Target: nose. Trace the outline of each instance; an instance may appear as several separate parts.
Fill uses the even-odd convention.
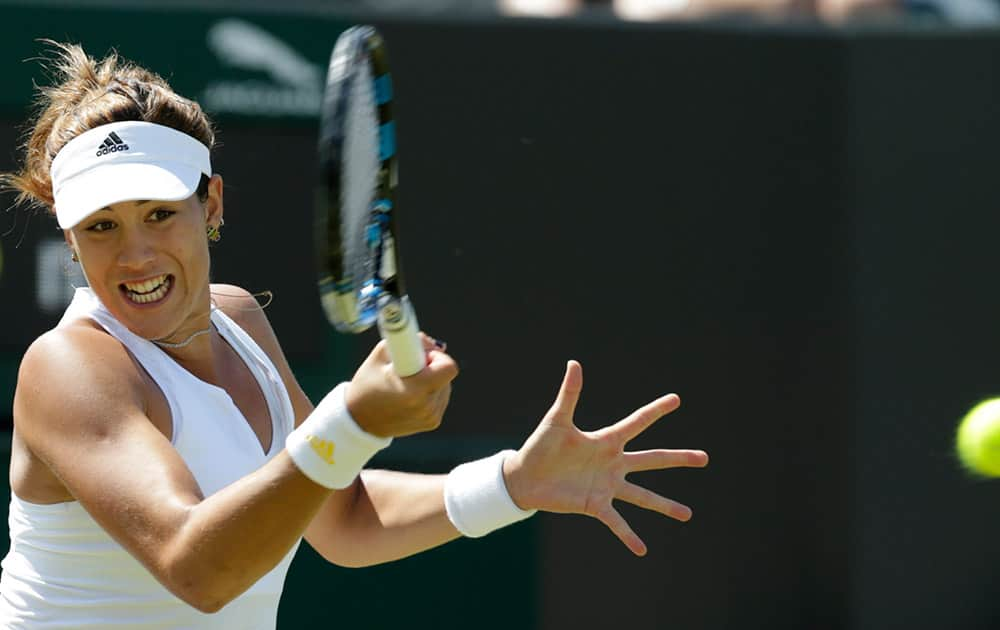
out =
[[[131,270],[140,270],[149,266],[154,258],[154,252],[151,241],[141,230],[124,230],[121,239],[118,260],[119,266]]]

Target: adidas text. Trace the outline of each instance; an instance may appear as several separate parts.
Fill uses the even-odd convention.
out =
[[[110,147],[104,147],[100,148],[96,154],[97,157],[102,156],[110,153],[129,150],[129,147],[126,143],[121,145],[114,145]]]

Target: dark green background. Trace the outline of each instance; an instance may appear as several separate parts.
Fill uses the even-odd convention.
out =
[[[360,341],[335,335],[322,321],[315,301],[307,214],[315,117],[289,115],[251,115],[214,112],[221,131],[215,166],[227,178],[227,238],[215,248],[214,279],[276,293],[269,312],[290,356],[299,381],[316,402],[337,381],[349,377],[360,353],[374,340],[369,335]],[[478,628],[533,628],[537,615],[537,526],[529,521],[481,540],[463,540],[412,558],[368,569],[346,569],[330,566],[304,543],[289,573],[279,615],[280,628],[327,627],[387,628],[420,627],[467,629],[472,618]],[[4,141],[0,169],[13,167],[15,129],[27,116],[33,82],[44,82],[36,58],[49,50],[38,38],[82,43],[90,55],[101,56],[111,48],[164,76],[178,92],[197,98],[211,81],[228,80],[274,84],[264,73],[224,65],[206,46],[206,30],[221,19],[238,18],[267,30],[323,70],[337,34],[347,25],[342,19],[259,13],[238,15],[197,11],[36,9],[0,5],[0,37],[5,83],[0,99]],[[6,256],[0,274],[0,302],[6,326],[24,331],[0,353],[0,417],[8,422],[20,354],[32,337],[55,322],[31,312],[30,284],[13,282],[33,273],[32,246],[36,239],[55,230],[50,220],[12,213],[0,216],[0,246]],[[442,473],[464,460],[485,455],[517,442],[488,435],[463,439],[418,438],[399,442],[372,465],[411,471]],[[5,463],[11,437],[0,433]],[[13,198],[4,194],[5,208]]]
[[[622,505],[651,554],[639,561],[592,519],[544,516],[481,541],[463,541],[412,560],[369,571],[340,571],[298,562],[287,592],[378,612],[413,627],[686,628],[990,629],[1000,624],[996,584],[1000,511],[997,484],[972,480],[957,465],[950,446],[957,419],[977,400],[1000,392],[996,234],[1000,233],[997,149],[1000,144],[1000,32],[900,24],[837,29],[805,24],[653,24],[429,20],[380,20],[392,52],[399,116],[401,222],[409,285],[425,329],[447,340],[462,369],[446,422],[433,437],[399,441],[381,463],[408,469],[444,470],[453,463],[524,439],[550,402],[567,358],[582,360],[586,383],[577,418],[583,428],[601,426],[665,391],[679,391],[685,405],[633,444],[706,448],[713,459],[709,469],[637,475],[650,488],[691,505],[696,515],[686,526]],[[308,208],[313,120],[223,117],[218,163],[227,179],[227,232],[215,259],[217,278],[277,292],[270,313],[313,397],[347,374],[372,336],[353,341],[330,336],[309,291]],[[95,25],[94,47],[121,42],[114,29],[154,18],[177,25],[188,43],[162,51],[140,36],[125,53],[157,66],[181,88],[197,92],[211,77],[231,75],[204,53],[202,36],[213,15],[52,11],[50,19],[64,29]],[[249,15],[321,64],[340,23],[331,17]],[[24,11],[9,35],[29,48],[36,29]],[[31,298],[0,283],[7,318]],[[28,272],[5,235],[6,274]],[[25,241],[48,227],[31,222]],[[26,77],[10,88],[28,93]]]

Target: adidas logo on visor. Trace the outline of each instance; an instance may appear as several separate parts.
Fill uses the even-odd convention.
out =
[[[96,156],[100,157],[101,156],[116,152],[129,150],[129,146],[118,136],[116,132],[111,132],[105,139],[99,147]]]

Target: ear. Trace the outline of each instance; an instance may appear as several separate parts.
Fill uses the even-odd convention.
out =
[[[224,210],[223,195],[223,180],[220,174],[214,174],[210,179],[208,189],[208,198],[205,203],[206,223],[213,225],[219,225],[223,217]]]
[[[74,235],[71,230],[63,230],[64,239],[68,247],[73,261],[79,263],[79,251],[76,244]]]

